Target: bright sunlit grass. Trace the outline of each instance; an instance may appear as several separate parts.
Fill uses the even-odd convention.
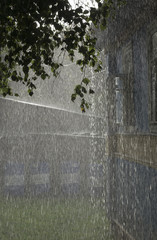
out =
[[[82,240],[110,240],[109,233],[109,225],[104,215],[104,211],[98,206],[93,207],[88,201],[82,200],[64,200],[60,201],[48,199],[36,199],[32,200],[20,199],[11,199],[7,200],[0,200],[0,239],[5,240]]]

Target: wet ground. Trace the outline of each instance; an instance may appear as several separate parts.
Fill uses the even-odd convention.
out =
[[[33,199],[16,198],[11,198],[7,199],[0,199],[0,239],[7,240],[82,240],[111,240],[109,223],[106,218],[103,210],[100,206],[98,202],[91,203],[89,200],[81,199],[76,199],[68,200],[63,199],[61,200],[44,198],[46,199],[35,198]]]

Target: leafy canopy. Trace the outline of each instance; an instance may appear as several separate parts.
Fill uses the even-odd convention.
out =
[[[95,0],[98,4],[98,8],[91,7],[87,10],[78,5],[76,9],[72,9],[71,6],[67,0],[5,0],[1,0],[0,3],[0,58],[0,92],[3,96],[10,95],[18,96],[18,94],[13,92],[9,85],[10,81],[20,82],[27,86],[29,95],[32,96],[35,88],[36,88],[35,83],[39,76],[44,80],[50,75],[45,71],[45,66],[49,66],[54,76],[58,76],[58,70],[63,64],[55,59],[55,50],[59,48],[61,52],[67,52],[72,62],[74,59],[75,49],[83,56],[76,62],[83,72],[88,65],[93,68],[96,73],[102,70],[101,63],[98,59],[98,54],[95,48],[96,39],[92,33],[91,23],[102,28],[106,27],[106,19],[114,5],[112,0],[104,0],[103,3],[99,0]],[[87,86],[90,82],[89,78],[84,77],[79,85],[76,86],[70,100],[75,101],[76,97],[80,95],[81,101],[81,108],[83,112],[90,107],[85,98],[85,94],[91,94],[95,92]],[[118,4],[123,0],[117,0]]]

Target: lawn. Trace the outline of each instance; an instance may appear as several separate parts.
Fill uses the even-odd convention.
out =
[[[60,200],[60,201],[49,199],[16,199],[6,199],[0,200],[0,239],[3,240],[111,240],[109,232],[109,225],[107,219],[105,218],[104,211],[98,204],[91,204],[89,200],[88,201],[75,199],[71,200]]]

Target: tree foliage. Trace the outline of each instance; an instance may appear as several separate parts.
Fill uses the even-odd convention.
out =
[[[45,71],[45,66],[49,66],[54,76],[58,76],[58,71],[62,64],[55,59],[55,49],[59,49],[63,52],[67,52],[72,62],[74,59],[75,49],[83,56],[77,60],[76,64],[79,65],[82,72],[88,66],[92,67],[96,73],[102,70],[101,63],[98,59],[98,54],[95,48],[96,38],[93,36],[92,31],[91,23],[102,28],[106,27],[106,19],[114,5],[113,0],[104,0],[103,3],[99,0],[95,0],[98,4],[98,8],[91,7],[88,11],[81,6],[77,6],[76,9],[72,9],[68,1],[68,0],[6,0],[1,0],[0,5],[0,60],[0,92],[3,96],[10,95],[18,96],[18,93],[13,93],[9,83],[10,81],[19,82],[27,86],[29,95],[33,95],[33,92],[36,87],[35,82],[39,76],[44,80],[51,76]],[[95,92],[91,89],[87,89],[90,80],[85,77],[81,80],[81,84],[76,86],[70,100],[74,101],[78,95],[81,99],[81,108],[83,112],[90,107],[85,98],[85,94],[91,94]],[[117,0],[118,4],[123,0]]]

